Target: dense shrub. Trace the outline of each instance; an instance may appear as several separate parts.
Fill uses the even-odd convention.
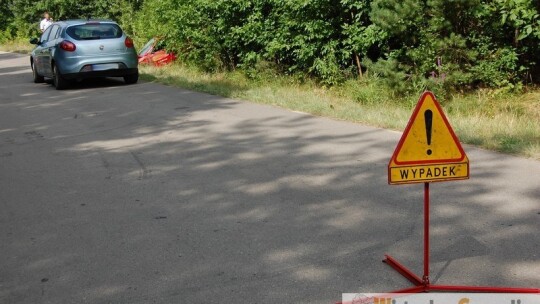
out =
[[[48,9],[56,19],[93,16],[117,19],[139,43],[157,36],[185,62],[209,71],[241,69],[253,74],[255,70],[270,63],[275,71],[315,78],[326,85],[332,85],[351,78],[364,76],[367,69],[370,75],[376,75],[398,94],[427,88],[447,92],[482,87],[514,89],[531,82],[539,82],[537,63],[540,55],[540,0],[294,0],[95,0],[91,1],[65,0],[30,1],[26,0],[8,0],[0,3],[0,10],[6,21],[0,27],[0,39],[36,35],[40,14]]]

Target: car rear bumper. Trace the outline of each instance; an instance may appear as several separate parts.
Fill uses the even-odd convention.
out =
[[[132,69],[138,69],[138,59],[135,51],[113,54],[109,54],[97,55],[95,54],[82,56],[62,51],[57,51],[54,57],[56,63],[59,70],[62,75],[81,73],[93,73],[98,71],[91,69],[88,71],[84,68],[91,66],[95,66],[111,64],[118,64],[117,68],[102,70],[106,71]]]
[[[99,71],[93,71],[73,73],[63,74],[62,76],[66,79],[84,79],[88,78],[109,77],[121,77],[136,74],[138,73],[138,68],[126,68],[124,69],[115,69]]]

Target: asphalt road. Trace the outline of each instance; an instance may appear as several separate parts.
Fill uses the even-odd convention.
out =
[[[0,303],[332,303],[341,299],[341,292],[382,292],[411,286],[408,282],[380,261],[387,252],[420,274],[422,270],[422,185],[388,186],[386,165],[399,139],[399,133],[160,85],[145,82],[128,86],[115,79],[85,82],[65,91],[57,91],[49,84],[33,84],[27,56],[0,52]],[[540,162],[464,146],[471,162],[471,180],[432,184],[431,191],[431,283],[535,287],[540,287]]]

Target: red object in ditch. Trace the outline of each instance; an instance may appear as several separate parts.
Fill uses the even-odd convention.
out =
[[[157,66],[161,66],[172,63],[176,60],[175,54],[167,51],[163,49],[162,40],[157,38],[153,38],[145,44],[138,54],[138,60],[139,64],[144,64]]]

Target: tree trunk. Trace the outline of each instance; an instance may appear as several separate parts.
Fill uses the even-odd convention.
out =
[[[361,65],[360,59],[357,53],[355,51],[354,55],[358,71],[359,78],[362,78],[363,76]]]

